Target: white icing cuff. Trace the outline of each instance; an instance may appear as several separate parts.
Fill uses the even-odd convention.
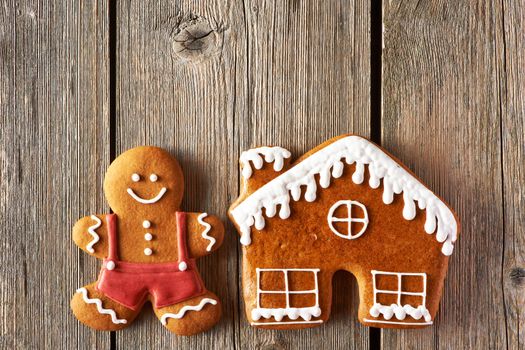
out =
[[[425,306],[421,305],[416,308],[410,305],[406,304],[403,306],[395,304],[391,304],[390,306],[375,303],[370,310],[370,315],[374,317],[378,317],[382,314],[385,320],[390,320],[394,316],[399,320],[404,320],[407,315],[417,320],[424,318],[426,322],[431,322],[431,316],[428,310]]]
[[[312,317],[319,317],[321,314],[321,309],[317,306],[312,307],[296,308],[256,308],[251,311],[252,320],[257,321],[262,317],[266,319],[273,317],[277,321],[281,321],[284,316],[288,316],[291,320],[295,320],[300,317],[306,321],[310,321]]]
[[[406,220],[412,220],[416,214],[416,202],[419,209],[426,209],[426,221],[424,225],[425,231],[430,234],[437,230],[436,241],[443,243],[442,253],[447,256],[452,254],[454,243],[457,237],[457,223],[453,213],[440,199],[389,156],[377,146],[367,140],[357,136],[348,136],[338,140],[307,157],[299,163],[258,189],[231,211],[232,217],[239,227],[242,234],[241,243],[248,246],[251,242],[250,234],[252,225],[259,230],[263,229],[265,225],[263,209],[268,217],[273,216],[279,205],[279,217],[284,220],[290,216],[290,200],[298,201],[301,197],[302,186],[306,186],[305,199],[310,202],[316,199],[318,187],[315,177],[319,175],[319,185],[323,188],[329,188],[332,177],[337,178],[342,175],[344,166],[343,161],[347,164],[355,164],[355,170],[351,180],[358,185],[364,181],[365,165],[368,165],[368,171],[370,176],[369,183],[370,188],[378,188],[383,180],[383,202],[387,205],[393,202],[394,194],[403,194],[404,205],[403,216]],[[249,164],[243,168],[245,178],[252,174]],[[255,157],[253,163],[256,168],[260,164]],[[241,160],[243,164],[249,158],[246,154]]]
[[[88,304],[95,304],[97,309],[97,310],[100,314],[109,315],[111,318],[112,323],[117,324],[126,324],[128,320],[124,319],[118,319],[116,314],[114,310],[112,309],[107,308],[103,308],[101,299],[95,298],[89,298],[87,289],[84,287],[77,289],[77,292],[82,294],[83,300]]]
[[[86,247],[86,248],[90,253],[94,253],[95,251],[93,247],[100,239],[99,235],[96,233],[96,229],[97,229],[101,226],[102,222],[97,216],[93,215],[91,215],[91,219],[95,221],[96,223],[88,228],[88,232],[93,238],[93,239]]]
[[[273,167],[275,171],[281,171],[284,165],[284,159],[290,157],[291,153],[287,150],[281,147],[261,147],[259,148],[251,149],[242,153],[240,157],[240,162],[242,165],[242,174],[245,179],[250,178],[253,172],[251,167],[250,162],[251,161],[256,169],[261,169],[263,165],[263,155],[266,163],[275,162]]]
[[[203,225],[205,228],[201,235],[202,237],[210,242],[207,247],[206,251],[210,252],[212,248],[215,243],[216,243],[216,239],[215,238],[208,235],[208,233],[211,229],[211,225],[203,220],[209,214],[205,213],[203,213],[198,216],[198,220],[199,224]]]
[[[161,324],[166,325],[169,318],[178,319],[179,319],[183,318],[186,312],[189,311],[201,311],[203,307],[207,304],[217,305],[217,301],[213,299],[209,298],[203,298],[199,303],[199,304],[194,306],[188,305],[185,306],[180,309],[176,314],[174,313],[167,313],[161,316]]]

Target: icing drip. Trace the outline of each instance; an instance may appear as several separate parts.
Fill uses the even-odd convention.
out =
[[[198,305],[192,306],[187,305],[181,308],[178,313],[174,314],[175,313],[167,313],[161,316],[161,323],[164,325],[168,324],[167,323],[167,319],[169,318],[180,319],[184,316],[187,311],[201,311],[203,307],[207,304],[217,305],[217,301],[213,299],[209,298],[203,298]]]
[[[393,201],[393,195],[403,193],[404,206],[403,217],[408,220],[412,220],[416,216],[415,202],[419,203],[417,207],[426,209],[426,222],[424,226],[426,232],[430,234],[437,230],[436,238],[442,245],[442,254],[451,255],[453,250],[453,245],[457,237],[457,224],[453,213],[441,200],[378,147],[370,142],[358,136],[349,136],[340,139],[311,155],[257,190],[231,211],[232,217],[239,226],[241,233],[241,244],[246,245],[251,244],[251,228],[255,223],[257,218],[258,230],[264,229],[264,217],[261,221],[263,207],[268,212],[272,213],[276,206],[280,205],[279,216],[283,219],[289,218],[290,212],[289,203],[291,198],[297,202],[301,196],[301,186],[306,186],[305,199],[310,202],[316,199],[317,188],[315,175],[320,175],[320,187],[329,186],[330,173],[335,177],[342,175],[342,159],[348,164],[355,164],[355,170],[352,176],[352,181],[357,184],[363,183],[366,164],[370,175],[369,186],[377,189],[383,179],[383,202],[390,205]],[[244,166],[243,172],[248,167]],[[248,175],[252,175],[250,169]]]
[[[263,155],[264,157],[264,161],[269,163],[274,161],[274,165],[273,167],[275,171],[281,171],[284,165],[284,159],[290,157],[291,153],[287,150],[283,148],[279,147],[261,147],[259,148],[251,149],[242,153],[240,157],[240,161],[242,165],[242,174],[245,179],[250,178],[253,172],[250,162],[251,161],[256,169],[261,169],[263,165]]]
[[[215,238],[208,235],[208,233],[211,229],[211,225],[203,220],[206,216],[207,218],[207,213],[203,213],[199,215],[197,219],[199,223],[205,227],[204,231],[203,231],[201,236],[205,239],[209,240],[210,242],[207,247],[206,251],[210,252],[212,248],[215,243],[216,243],[216,239]]]
[[[83,287],[83,288],[76,289],[78,293],[82,293],[83,299],[87,304],[96,304],[97,309],[100,314],[104,314],[112,316],[111,317],[111,319],[114,324],[126,324],[128,320],[122,319],[118,319],[114,310],[110,309],[106,309],[102,307],[102,302],[100,299],[94,298],[89,298],[88,295],[87,289]]]
[[[292,320],[296,320],[300,317],[306,321],[310,321],[312,317],[319,317],[321,314],[321,310],[319,306],[312,306],[314,307],[294,308],[256,308],[251,311],[252,320],[257,321],[262,317],[266,319],[273,317],[277,321],[281,321],[285,315]]]
[[[375,303],[370,310],[370,315],[374,317],[378,317],[383,314],[384,319],[389,320],[394,316],[399,320],[404,320],[407,315],[417,320],[424,318],[426,322],[431,322],[431,316],[428,310],[425,306],[421,305],[416,308],[412,306],[407,304],[403,306],[395,304],[391,304],[390,306],[379,304],[381,303]]]
[[[94,249],[93,247],[100,239],[99,235],[94,231],[100,227],[102,223],[100,219],[96,216],[94,215],[90,215],[91,219],[95,221],[96,223],[88,228],[88,233],[92,235],[93,239],[90,243],[87,244],[86,248],[90,253],[94,253]]]

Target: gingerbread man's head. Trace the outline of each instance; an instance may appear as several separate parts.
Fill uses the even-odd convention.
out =
[[[184,182],[183,174],[179,164],[170,154],[161,148],[150,146],[141,146],[129,150],[123,153],[112,162],[106,173],[104,183],[104,191],[109,204],[115,213],[135,213],[139,214],[165,212],[173,212],[178,210],[183,196]]]

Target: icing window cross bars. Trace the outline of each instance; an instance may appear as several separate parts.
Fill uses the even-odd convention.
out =
[[[321,270],[317,269],[289,268],[290,269],[267,268],[256,268],[257,280],[257,294],[256,299],[257,307],[252,310],[252,320],[257,321],[262,317],[266,319],[273,317],[278,322],[251,323],[254,324],[287,324],[310,323],[321,323],[323,320],[311,320],[312,317],[318,317],[322,314],[319,305],[319,297],[318,280],[317,273]],[[313,274],[315,286],[313,290],[290,290],[289,283],[289,272],[309,272]],[[285,290],[263,290],[260,288],[261,284],[261,272],[283,272]],[[284,294],[286,302],[285,308],[262,308],[260,304],[261,294]],[[290,294],[315,294],[315,303],[313,306],[296,308],[290,306]],[[296,320],[300,317],[305,321],[280,322],[285,315],[292,320]]]
[[[333,233],[340,237],[351,240],[360,237],[365,231],[367,227],[369,222],[368,215],[366,208],[362,203],[356,201],[348,200],[340,200],[331,207],[329,211],[327,220],[328,220],[329,227]],[[347,230],[347,234],[343,234],[336,229],[333,224],[335,222],[347,222],[348,226]],[[347,217],[345,218],[334,217],[335,210],[342,206],[347,206]],[[356,218],[352,217],[352,206],[356,206],[362,209],[364,216],[360,218]],[[358,222],[363,224],[362,228],[354,235],[352,235],[352,223]]]
[[[426,273],[403,273],[372,270],[373,294],[373,299],[374,303],[370,310],[370,315],[374,317],[378,317],[382,315],[386,321],[383,321],[364,319],[368,322],[373,322],[399,324],[405,324],[400,322],[388,321],[394,316],[399,320],[404,320],[408,315],[417,320],[424,318],[426,324],[431,324],[431,317],[429,312],[426,308],[426,293],[427,277]],[[420,277],[422,282],[422,292],[413,292],[403,291],[402,287],[403,277],[407,276],[413,276]],[[397,276],[397,288],[392,290],[377,289],[377,276]],[[377,294],[392,294],[397,295],[397,304],[383,305],[378,302]],[[408,304],[402,305],[402,295],[417,296],[422,298],[421,305],[414,307]]]

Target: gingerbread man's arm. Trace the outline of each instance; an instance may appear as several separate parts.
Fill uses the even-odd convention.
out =
[[[218,217],[204,213],[187,213],[187,241],[189,253],[191,257],[196,258],[207,255],[219,248],[223,241],[224,235],[224,226]]]
[[[77,221],[73,228],[73,239],[76,245],[89,254],[101,259],[105,258],[107,256],[108,248],[107,226],[106,219],[106,215],[102,214],[103,215],[93,215],[84,217]]]

